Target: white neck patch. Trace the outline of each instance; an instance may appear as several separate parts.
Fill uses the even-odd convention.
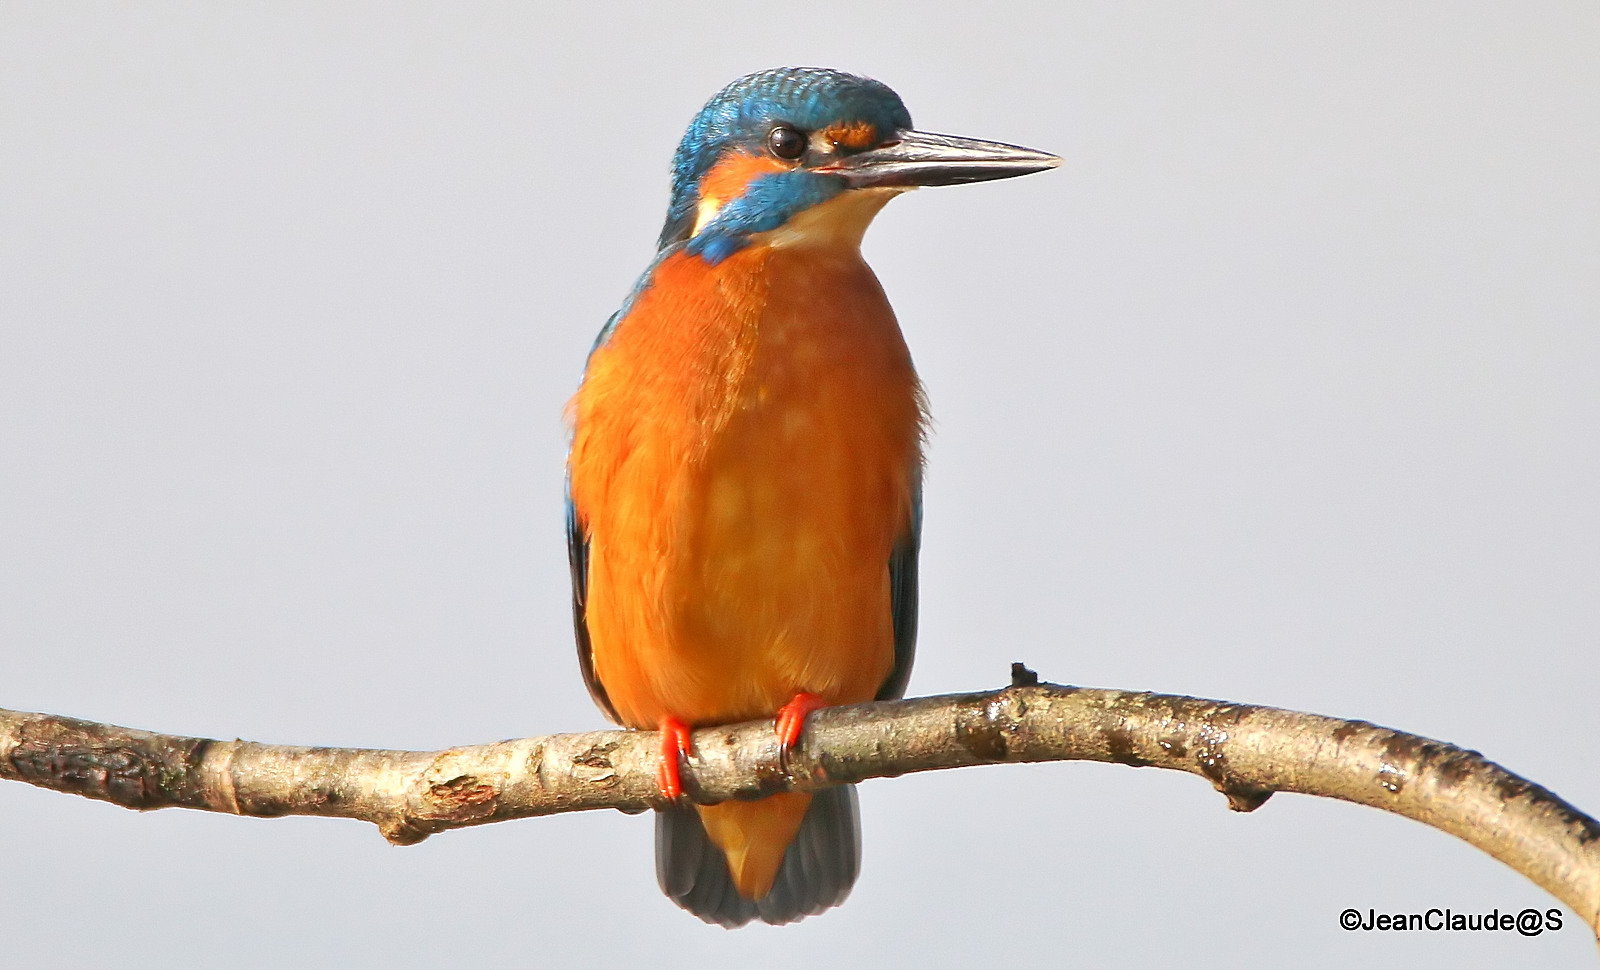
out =
[[[776,248],[825,247],[846,247],[858,250],[866,230],[875,216],[890,200],[908,189],[904,187],[880,187],[848,190],[829,200],[810,207],[793,216],[777,229],[755,235],[752,240]]]

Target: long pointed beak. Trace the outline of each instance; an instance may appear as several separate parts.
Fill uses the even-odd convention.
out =
[[[897,142],[847,157],[813,171],[843,176],[852,188],[881,187],[940,186],[1014,177],[1056,168],[1062,160],[1057,156],[1018,146],[957,136],[908,130],[900,132]]]

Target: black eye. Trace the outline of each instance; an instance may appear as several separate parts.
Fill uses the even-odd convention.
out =
[[[780,125],[771,130],[768,136],[768,147],[772,154],[778,158],[786,160],[797,160],[806,152],[808,140],[802,132],[790,126]]]

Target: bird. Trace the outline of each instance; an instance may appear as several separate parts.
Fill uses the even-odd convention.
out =
[[[830,68],[779,68],[741,76],[712,97],[692,119],[671,161],[670,202],[654,259],[595,340],[566,416],[572,427],[566,478],[566,524],[577,647],[582,675],[601,712],[626,728],[660,731],[659,787],[669,806],[656,812],[656,871],[662,892],[703,921],[733,928],[755,920],[784,925],[842,903],[860,871],[859,811],[853,785],[703,806],[686,803],[680,770],[695,728],[772,718],[783,753],[797,745],[812,710],[903,697],[916,639],[926,401],[895,315],[859,248],[868,225],[889,200],[909,189],[1006,178],[1054,168],[1059,157],[1018,146],[916,130],[901,97],[878,81]]]

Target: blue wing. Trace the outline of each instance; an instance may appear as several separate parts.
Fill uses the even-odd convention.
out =
[[[582,675],[596,705],[615,723],[621,722],[603,686],[595,673],[590,638],[586,620],[588,553],[589,544],[572,499],[569,477],[565,491],[566,529],[572,592],[572,604],[577,651]]]
[[[899,541],[891,554],[889,565],[891,588],[891,605],[895,650],[894,664],[890,674],[875,696],[879,700],[899,699],[904,696],[911,672],[917,633],[918,605],[918,562],[922,521],[922,487],[919,473],[913,482],[911,519],[907,532]]]

